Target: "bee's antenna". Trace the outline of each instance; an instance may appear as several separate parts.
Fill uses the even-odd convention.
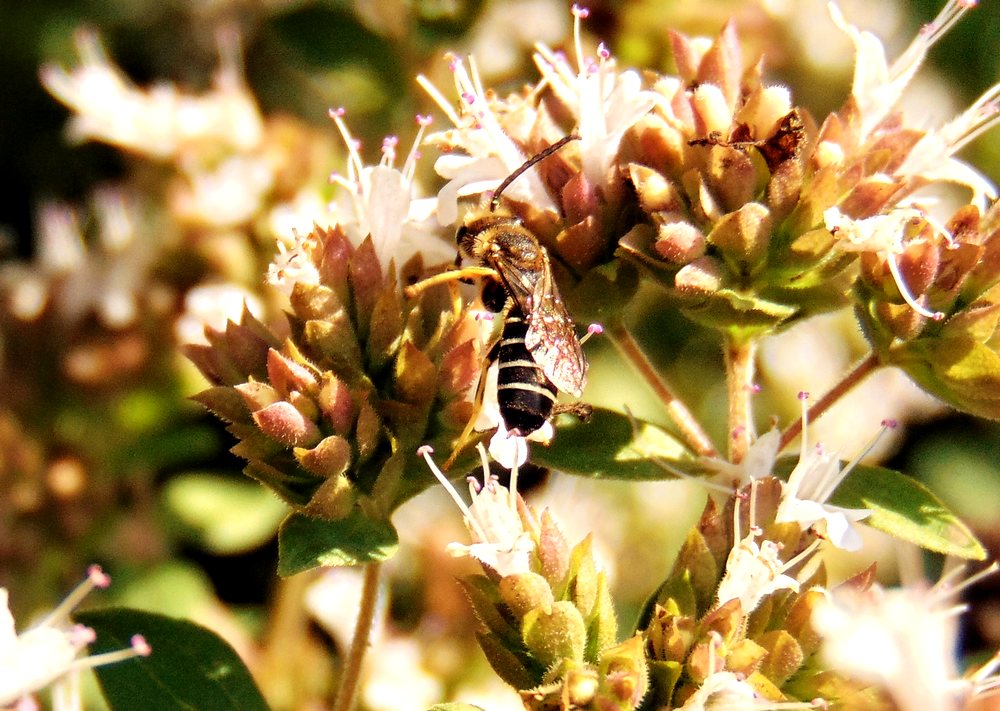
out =
[[[530,168],[559,150],[568,143],[574,140],[579,140],[581,136],[574,134],[569,134],[546,148],[529,159],[506,178],[498,187],[494,192],[490,204],[490,212],[495,212],[497,206],[502,192],[515,180]]]

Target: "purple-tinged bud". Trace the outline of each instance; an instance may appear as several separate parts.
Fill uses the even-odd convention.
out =
[[[315,423],[303,416],[301,412],[289,402],[279,401],[253,413],[253,420],[265,435],[287,446],[306,447],[313,445],[321,439],[321,434]]]
[[[283,397],[287,397],[291,391],[311,392],[317,384],[316,376],[306,367],[272,348],[268,350],[267,363],[268,381]]]
[[[667,260],[675,264],[686,264],[704,255],[706,246],[705,236],[698,228],[687,222],[670,222],[659,226],[654,247],[657,253]]]
[[[680,269],[674,279],[675,287],[680,293],[690,296],[710,296],[719,290],[723,285],[725,270],[721,262],[714,257],[704,256],[691,262]]]

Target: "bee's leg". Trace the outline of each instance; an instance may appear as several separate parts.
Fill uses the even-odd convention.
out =
[[[455,281],[483,277],[498,278],[497,272],[491,268],[474,266],[470,266],[459,269],[449,270],[435,274],[405,288],[403,293],[409,298],[414,298],[426,289],[440,284],[451,283]]]
[[[464,429],[450,455],[442,466],[442,470],[447,471],[461,452],[473,439],[472,435],[475,424],[479,416],[483,404],[487,379],[487,372],[498,356],[500,343],[499,337],[490,349],[481,370],[473,403],[473,411]]]
[[[553,417],[560,414],[570,414],[585,422],[588,421],[593,411],[593,407],[586,403],[581,402],[571,403],[557,403],[553,404],[552,415]]]

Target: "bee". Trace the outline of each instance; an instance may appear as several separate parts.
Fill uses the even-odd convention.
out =
[[[555,414],[568,411],[583,417],[590,413],[587,405],[563,405],[555,401],[559,391],[579,398],[585,384],[588,365],[571,319],[555,284],[548,253],[535,236],[515,215],[497,211],[501,192],[525,171],[578,137],[570,134],[530,159],[502,182],[491,199],[488,211],[469,215],[457,232],[459,256],[477,261],[480,266],[447,272],[425,281],[434,283],[474,276],[483,277],[482,301],[489,310],[503,314],[504,323],[500,338],[487,356],[487,363],[496,361],[498,365],[497,401],[506,430],[514,436],[527,436],[541,427]],[[480,380],[477,402],[481,401],[485,374]]]

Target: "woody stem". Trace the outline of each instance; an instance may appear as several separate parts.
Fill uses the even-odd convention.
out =
[[[813,422],[848,392],[862,381],[879,367],[880,362],[877,354],[871,353],[853,368],[853,369],[810,408],[807,414],[809,422]],[[802,419],[796,419],[782,434],[779,447],[779,451],[788,445],[801,433]]]
[[[381,562],[372,562],[365,566],[361,601],[349,652],[345,660],[339,686],[332,711],[351,711],[354,707],[365,653],[370,643],[370,636],[376,610],[380,583]]]
[[[754,428],[751,399],[754,391],[755,358],[757,347],[757,339],[745,340],[727,336],[724,347],[729,410],[728,414],[729,432],[729,462],[739,463],[744,457],[754,435]]]
[[[704,456],[716,456],[716,450],[708,436],[690,411],[676,396],[667,383],[646,356],[631,334],[620,321],[615,321],[607,331],[612,341],[621,353],[632,365],[662,402],[670,418],[688,445],[698,454]]]

